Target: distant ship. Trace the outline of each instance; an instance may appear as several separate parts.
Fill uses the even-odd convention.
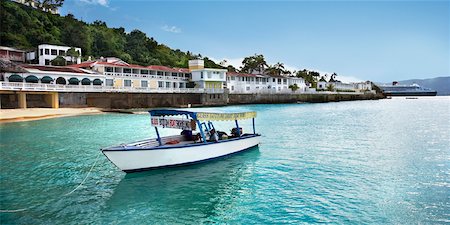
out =
[[[435,96],[437,95],[437,91],[422,87],[417,84],[407,85],[403,85],[397,84],[399,83],[395,81],[390,85],[383,85],[379,86],[382,90],[385,95],[388,96]]]

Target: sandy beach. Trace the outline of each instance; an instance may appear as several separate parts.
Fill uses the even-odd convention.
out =
[[[7,122],[17,122],[44,119],[60,117],[82,115],[91,114],[95,114],[104,113],[98,108],[61,108],[57,109],[49,108],[30,108],[26,109],[0,109],[0,123]]]

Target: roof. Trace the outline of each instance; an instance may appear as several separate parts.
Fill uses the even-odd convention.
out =
[[[93,61],[87,61],[79,64],[76,64],[70,65],[67,67],[78,68],[82,68],[93,67],[96,65],[113,66],[117,66],[129,68],[134,69],[145,69],[162,71],[180,73],[189,73],[189,69],[185,68],[171,68],[166,66],[156,65],[151,65],[146,67],[144,66],[133,64],[128,64],[117,62],[113,62]]]
[[[147,67],[133,64],[126,64],[118,62],[111,62],[93,61],[87,61],[79,64],[68,65],[70,66],[68,67],[74,67],[81,68],[88,67],[92,67],[96,65],[114,66],[118,66],[132,68],[138,68],[142,69]]]
[[[5,50],[9,51],[22,52],[22,53],[26,51],[16,49],[14,48],[4,46],[0,46],[0,50]]]
[[[62,72],[73,73],[77,73],[88,74],[88,72],[79,68],[74,68],[66,66],[67,67],[53,66],[46,66],[36,65],[26,64],[22,64],[21,67],[23,67],[25,69],[36,69],[41,71],[54,72]]]
[[[208,121],[212,120],[214,121],[235,120],[239,120],[255,118],[256,116],[256,112],[252,111],[251,112],[229,113],[220,113],[200,112],[196,112],[183,110],[161,109],[159,110],[150,110],[149,112],[151,116],[168,116],[183,115],[187,115],[194,119],[195,120],[204,121]]]
[[[227,72],[227,76],[233,76],[248,77],[257,77],[257,75],[255,74],[239,73],[235,72]]]

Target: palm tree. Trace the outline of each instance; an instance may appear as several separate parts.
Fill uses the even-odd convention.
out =
[[[264,73],[266,67],[268,66],[265,60],[263,55],[259,55],[255,54],[254,56],[250,56],[245,58],[244,59],[242,62],[243,66],[241,70],[242,72],[251,73],[257,72],[260,73]]]
[[[71,57],[71,61],[73,65],[76,61],[76,60],[80,55],[79,51],[75,50],[76,49],[72,47],[67,51],[66,55]]]

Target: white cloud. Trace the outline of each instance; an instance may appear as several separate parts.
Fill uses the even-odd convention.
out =
[[[162,27],[161,28],[161,29],[167,32],[176,33],[181,33],[181,29],[175,26],[171,26],[165,25]]]
[[[107,7],[109,6],[108,3],[109,3],[108,0],[81,0],[79,1],[84,2],[90,4],[99,5]]]

